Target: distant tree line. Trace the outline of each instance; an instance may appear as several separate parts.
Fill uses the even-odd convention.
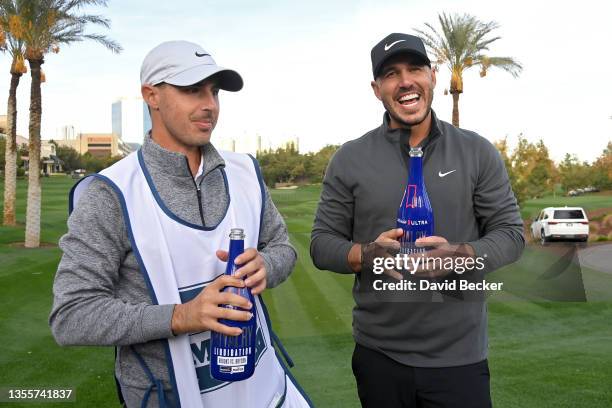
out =
[[[68,173],[78,169],[83,169],[90,173],[96,173],[108,167],[124,157],[120,155],[112,156],[110,155],[102,157],[93,156],[89,151],[81,155],[74,148],[66,146],[60,146],[56,144],[56,155],[60,161],[61,160],[64,171]]]
[[[608,142],[601,155],[596,158],[593,162],[579,161],[576,155],[567,153],[562,161],[557,166],[549,156],[548,149],[540,139],[537,143],[532,143],[519,134],[518,144],[515,149],[510,153],[507,143],[507,139],[503,139],[495,143],[504,161],[512,186],[514,193],[520,204],[527,199],[536,198],[556,192],[559,187],[565,195],[572,190],[589,186],[596,187],[601,190],[607,190],[612,189],[612,142]]]
[[[503,158],[516,198],[521,203],[528,199],[541,197],[559,191],[566,194],[573,189],[594,186],[601,190],[612,190],[612,142],[609,142],[599,157],[590,163],[586,161],[581,161],[574,155],[568,153],[558,165],[550,158],[548,149],[542,140],[532,143],[519,134],[517,146],[510,152],[506,138],[494,143]],[[334,153],[340,147],[336,145],[329,145],[315,153],[300,154],[293,145],[273,150],[266,150],[257,155],[266,184],[271,187],[278,183],[318,183],[322,181],[328,163]]]
[[[592,186],[602,190],[612,190],[612,142],[609,142],[600,155],[593,162],[581,161],[574,155],[566,154],[563,160],[557,164],[550,158],[548,149],[542,140],[532,144],[520,134],[516,148],[510,151],[506,138],[494,143],[503,159],[514,193],[520,204],[528,199],[541,197],[558,191],[567,194],[570,190]],[[273,187],[278,183],[298,184],[321,183],[329,161],[340,145],[329,145],[314,153],[300,154],[291,143],[286,147],[266,150],[257,154],[257,158],[261,167],[264,180],[268,186]],[[64,146],[56,146],[56,153],[67,173],[79,169],[84,169],[88,172],[98,172],[123,158],[120,156],[95,157],[88,153],[81,155],[73,148]],[[22,144],[19,148],[18,161],[19,175],[23,175],[21,157],[28,156],[28,147]],[[0,167],[4,165],[5,140],[0,137]]]
[[[264,180],[268,186],[273,187],[278,183],[295,183],[299,184],[318,183],[322,181],[328,163],[334,153],[339,147],[339,145],[328,145],[315,153],[300,154],[292,143],[286,147],[282,147],[275,150],[270,149],[257,153],[257,158],[261,167]]]
[[[90,173],[96,173],[110,166],[124,157],[119,155],[115,156],[109,156],[99,157],[91,155],[91,153],[87,152],[81,155],[73,149],[69,147],[63,147],[58,150],[58,158],[64,162],[64,171],[68,173],[74,170],[83,169]],[[75,157],[74,153],[78,154]],[[65,158],[69,160],[64,160]]]

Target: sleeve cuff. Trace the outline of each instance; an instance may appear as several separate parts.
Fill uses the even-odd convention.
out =
[[[267,274],[267,288],[271,288],[271,287],[277,286],[273,284],[277,281],[275,274],[275,273],[272,262],[270,260],[269,255],[264,252],[259,252],[264,262],[264,264]]]
[[[474,252],[474,258],[482,258],[485,265],[485,272],[491,271],[491,265],[489,261],[489,255],[490,249],[487,244],[480,240],[465,243],[470,246],[471,246]]]
[[[145,307],[143,311],[142,324],[142,338],[148,341],[174,337],[171,329],[172,317],[175,305],[173,304],[168,304],[164,305],[150,305]]]
[[[472,241],[465,243],[470,246],[471,246],[474,251],[474,256],[477,257],[483,257],[486,253],[486,245],[483,243],[479,241]]]
[[[354,272],[349,263],[348,256],[349,253],[354,244],[352,241],[348,241],[344,243],[339,248],[339,253],[341,256],[342,262],[339,266],[341,267],[340,272],[348,274],[353,274]]]

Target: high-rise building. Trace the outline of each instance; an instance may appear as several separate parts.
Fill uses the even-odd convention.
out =
[[[266,138],[262,141],[260,141],[260,147],[258,151],[273,150],[280,148],[287,149],[291,147],[296,151],[299,152],[300,148],[299,143],[299,137],[293,136],[294,137],[288,136],[290,137],[284,137]]]
[[[249,135],[245,131],[242,136],[234,139],[234,149],[233,151],[241,153],[257,154],[262,148],[262,140],[261,136],[257,134],[253,135]]]
[[[292,146],[299,153],[299,137],[279,137],[275,138],[263,137],[258,134],[249,134],[246,132],[240,137],[224,137],[213,139],[213,143],[219,150],[227,150],[235,152],[247,153],[255,155],[262,151],[271,150],[275,150],[279,148],[284,148],[286,149]]]
[[[144,136],[151,128],[151,121],[147,105],[140,97],[122,97],[112,104],[112,132],[125,142],[142,144]]]
[[[79,132],[76,130],[75,126],[71,125],[66,125],[61,127],[56,130],[56,139],[65,140],[75,140]]]

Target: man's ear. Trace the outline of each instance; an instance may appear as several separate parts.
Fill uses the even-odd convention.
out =
[[[149,85],[141,85],[141,92],[143,99],[152,110],[156,110],[159,109],[159,89],[153,86]]]
[[[380,90],[380,86],[378,82],[379,81],[374,80],[372,81],[371,82],[371,86],[376,97],[380,100],[383,100],[381,99]]]
[[[430,71],[431,71],[432,81],[433,88],[435,88],[436,84],[436,70],[433,68],[431,68]]]

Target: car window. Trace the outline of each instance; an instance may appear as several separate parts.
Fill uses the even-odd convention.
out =
[[[582,210],[555,210],[554,213],[554,218],[557,219],[583,219],[584,217]]]

